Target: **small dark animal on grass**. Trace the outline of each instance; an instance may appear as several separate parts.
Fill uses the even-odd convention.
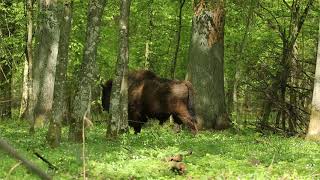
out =
[[[197,132],[195,112],[193,102],[194,91],[190,82],[186,81],[171,80],[157,77],[153,72],[145,70],[130,72],[128,78],[128,97],[129,101],[128,103],[129,125],[134,128],[135,133],[139,133],[144,123],[147,122],[148,118],[155,118],[159,120],[161,125],[172,115],[175,123],[187,125],[194,134]],[[102,87],[102,105],[105,110],[109,111],[110,105],[110,100],[112,85],[112,79],[103,84]]]

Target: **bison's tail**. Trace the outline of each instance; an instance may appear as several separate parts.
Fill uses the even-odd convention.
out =
[[[192,117],[195,118],[196,114],[195,115],[194,103],[193,98],[194,100],[194,90],[191,83],[188,81],[184,81],[184,83],[187,87],[188,91],[188,110],[189,110]]]

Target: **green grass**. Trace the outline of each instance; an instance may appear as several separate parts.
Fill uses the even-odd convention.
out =
[[[250,129],[240,131],[230,130],[222,132],[202,132],[194,137],[187,131],[176,134],[167,126],[163,127],[153,124],[143,128],[142,133],[135,135],[131,132],[123,135],[116,140],[105,140],[105,125],[96,125],[87,133],[86,150],[87,172],[89,179],[126,179],[130,178],[143,179],[186,179],[190,178],[197,179],[282,179],[320,179],[320,144],[313,142],[309,142],[297,137],[287,138],[275,135],[265,136]],[[81,178],[82,166],[81,145],[67,142],[67,128],[63,133],[63,142],[59,148],[52,149],[47,146],[44,137],[46,133],[45,129],[40,130],[33,136],[29,136],[27,123],[19,121],[7,120],[9,121],[0,121],[0,137],[7,140],[28,158],[56,179],[74,179]],[[30,173],[20,164],[8,177],[8,171],[18,162],[0,151],[0,179],[37,179],[37,176]],[[192,155],[186,156],[183,160],[187,167],[187,172],[181,176],[170,170],[168,163],[162,160],[166,157],[180,153],[184,154],[190,150],[194,151]],[[49,170],[46,164],[32,154],[33,150],[39,152],[58,168],[58,171]]]

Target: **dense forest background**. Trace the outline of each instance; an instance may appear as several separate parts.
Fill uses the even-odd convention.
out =
[[[318,4],[316,3],[311,7],[294,44],[293,56],[289,66],[285,67],[281,59],[284,53],[283,38],[290,39],[292,29],[290,22],[302,13],[308,1],[296,1],[299,13],[295,15],[290,9],[289,2],[281,1],[230,1],[225,2],[225,29],[224,33],[225,51],[224,59],[225,89],[228,112],[232,114],[233,123],[240,124],[244,121],[257,122],[266,122],[270,120],[271,125],[281,126],[284,131],[305,131],[308,123],[309,107],[312,97],[313,82],[318,34]],[[148,68],[160,76],[170,78],[174,59],[176,58],[175,78],[184,79],[186,75],[192,23],[193,5],[191,1],[133,1],[130,8],[129,53],[129,69],[136,69]],[[23,1],[3,1],[1,5],[1,57],[2,71],[8,71],[7,76],[2,79],[1,90],[2,97],[1,102],[3,108],[9,102],[14,113],[18,115],[23,89],[23,72],[26,60],[27,16],[27,10]],[[92,98],[97,104],[95,111],[99,111],[100,81],[112,78],[115,72],[118,49],[118,37],[119,3],[108,2],[102,16],[101,29],[95,67],[95,85]],[[75,77],[82,61],[87,17],[87,1],[74,1],[72,5],[72,24],[68,60],[68,89],[72,91],[76,85]],[[286,87],[285,101],[278,99],[272,90],[272,84],[279,79],[277,72],[287,68],[289,72],[288,81]],[[34,43],[36,43],[37,23],[40,15],[35,1],[33,11]],[[263,117],[264,105],[266,101],[273,101],[268,120]],[[283,119],[291,119],[282,123],[278,114],[276,113],[288,108]],[[178,51],[176,47],[178,36],[180,40]],[[75,92],[68,92],[69,97]],[[181,9],[181,16],[178,15]]]
[[[241,178],[319,178],[319,144],[306,141],[300,137],[319,140],[320,134],[320,28],[320,2],[313,0],[220,0],[216,1],[196,0],[174,0],[162,1],[156,0],[122,1],[90,0],[38,0],[1,0],[0,8],[0,148],[21,160],[2,138],[10,140],[16,147],[43,168],[47,166],[56,173],[49,174],[67,179],[92,177],[97,178],[176,178],[202,177]],[[121,133],[128,129],[128,89],[127,82],[129,70],[149,69],[167,82],[184,83],[188,80],[192,83],[195,94],[195,108],[204,130],[214,130],[229,129],[222,132],[212,131],[193,131],[193,135],[184,129],[179,134],[172,131],[172,122],[161,126],[151,123],[139,134]],[[113,79],[110,112],[103,111],[101,99],[102,88],[108,79]],[[0,177],[9,177],[18,166],[8,155],[0,166]],[[179,154],[187,161],[170,163],[169,175],[166,160],[171,153]],[[20,169],[16,177],[34,177]],[[83,143],[73,145],[70,141]],[[48,178],[45,172],[41,178]],[[63,127],[69,127],[67,133]]]

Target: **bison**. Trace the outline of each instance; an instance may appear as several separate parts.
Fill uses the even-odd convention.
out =
[[[187,126],[191,129],[193,133],[197,132],[195,112],[193,104],[193,96],[194,94],[192,86],[190,82],[186,81],[171,80],[157,77],[153,72],[145,70],[130,72],[128,78],[128,82],[129,86],[128,91],[128,104],[129,126],[134,128],[135,133],[139,133],[143,124],[150,118],[155,118],[159,120],[161,125],[172,115],[175,123],[188,125]],[[102,105],[105,110],[109,111],[112,84],[112,80],[108,80],[103,86],[102,95]]]

